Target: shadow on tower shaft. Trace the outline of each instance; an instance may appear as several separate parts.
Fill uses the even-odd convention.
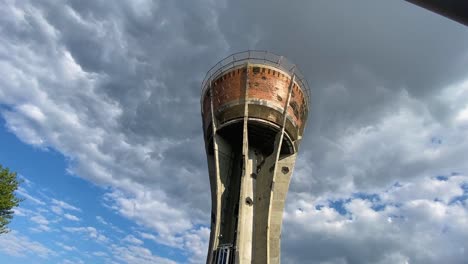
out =
[[[209,170],[212,203],[211,220],[211,232],[208,252],[207,263],[272,263],[280,263],[280,240],[283,209],[300,142],[304,131],[309,109],[309,91],[307,83],[295,66],[287,61],[284,57],[263,51],[246,51],[229,56],[214,66],[208,73],[202,85],[202,94],[201,101],[204,136]]]

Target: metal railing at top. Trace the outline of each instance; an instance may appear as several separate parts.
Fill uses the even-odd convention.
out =
[[[306,98],[305,99],[307,105],[309,104],[310,96],[310,90],[307,81],[297,67],[284,57],[267,51],[255,50],[246,51],[235,53],[221,60],[208,71],[202,83],[202,96],[204,95],[207,88],[209,87],[209,83],[226,72],[232,69],[247,64],[245,63],[262,64],[274,67],[291,75],[295,74],[295,79],[305,93]]]

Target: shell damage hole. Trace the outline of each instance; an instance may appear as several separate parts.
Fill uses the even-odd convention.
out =
[[[285,166],[283,166],[281,170],[283,174],[285,174],[289,173],[289,168]]]
[[[295,101],[291,101],[290,103],[290,107],[292,108],[295,115],[295,116],[299,118],[299,109],[298,111],[299,106]]]
[[[249,197],[248,196],[245,200],[246,204],[250,206],[254,205],[253,204],[253,200]]]

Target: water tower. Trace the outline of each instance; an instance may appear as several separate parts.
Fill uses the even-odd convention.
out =
[[[207,74],[202,85],[201,103],[204,135],[208,163],[212,202],[211,221],[211,231],[207,263],[225,264],[230,263],[271,263],[280,263],[280,241],[283,210],[290,181],[307,118],[309,107],[309,96],[307,83],[297,68],[283,57],[263,51],[247,51],[234,54],[217,63]]]

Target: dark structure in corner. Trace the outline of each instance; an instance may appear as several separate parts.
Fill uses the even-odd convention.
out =
[[[407,1],[420,6],[427,9],[463,24],[468,27],[468,1],[464,0],[407,0]]]
[[[202,85],[201,107],[212,197],[211,232],[207,263],[225,264],[230,263],[280,263],[280,237],[284,205],[299,146],[301,141],[309,110],[309,91],[307,83],[295,66],[287,61],[284,57],[263,51],[247,51],[234,54],[219,62],[209,71]]]

